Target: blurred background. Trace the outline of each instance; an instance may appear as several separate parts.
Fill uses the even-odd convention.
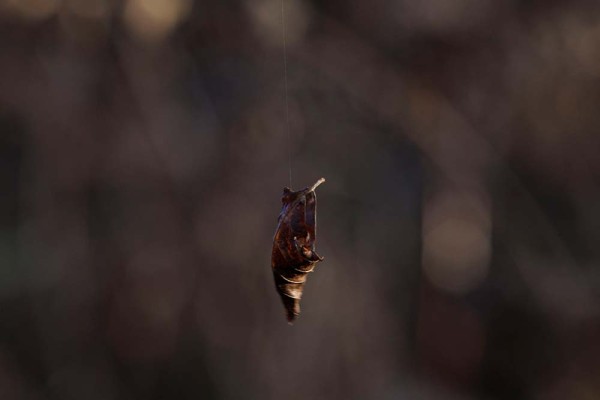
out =
[[[280,0],[0,0],[0,398],[5,399],[568,399],[600,399],[600,116],[600,5],[597,1],[385,0],[285,0],[291,150],[293,189],[301,189],[322,176],[328,181],[319,188],[319,234],[316,248],[325,258],[308,280],[298,321],[290,327],[271,278],[270,255],[283,186],[289,185]]]

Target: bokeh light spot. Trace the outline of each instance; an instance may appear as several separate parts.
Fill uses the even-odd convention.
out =
[[[181,20],[189,14],[192,4],[190,0],[128,0],[124,12],[125,23],[133,35],[147,42],[156,42],[160,41],[173,31]]]
[[[485,204],[477,196],[458,196],[454,197],[449,193],[436,196],[426,209],[423,238],[423,267],[426,274],[433,284],[447,291],[458,293],[464,293],[476,287],[487,275],[490,252],[489,218]]]

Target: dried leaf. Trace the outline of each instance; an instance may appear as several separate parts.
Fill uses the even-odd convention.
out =
[[[292,323],[300,312],[300,301],[308,274],[314,270],[316,263],[324,259],[315,252],[316,228],[316,194],[314,189],[326,180],[322,177],[313,185],[296,192],[287,187],[283,189],[282,208],[278,221],[278,225],[274,237],[272,253],[272,267],[277,291],[281,297],[286,310],[288,322]]]

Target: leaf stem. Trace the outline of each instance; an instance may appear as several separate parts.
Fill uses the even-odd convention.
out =
[[[325,182],[325,178],[322,177],[309,188],[308,192],[312,192],[313,191],[321,184]]]

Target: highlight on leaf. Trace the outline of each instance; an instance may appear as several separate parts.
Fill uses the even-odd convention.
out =
[[[315,189],[326,180],[321,177],[315,184],[295,192],[286,186],[283,190],[282,203],[282,209],[279,216],[277,228],[274,236],[272,252],[272,267],[276,288],[285,307],[288,321],[290,325],[300,313],[300,302],[308,274],[313,271],[317,263],[324,259],[315,252],[316,228],[317,223],[316,214],[316,205],[317,201]]]

